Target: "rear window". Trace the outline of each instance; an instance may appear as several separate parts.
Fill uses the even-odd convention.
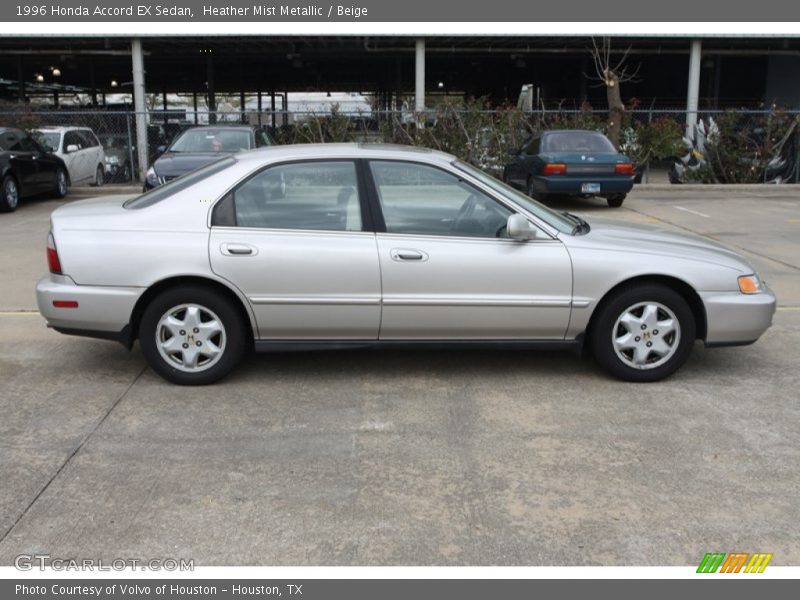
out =
[[[151,206],[202,181],[227,169],[235,164],[236,160],[231,157],[226,157],[183,175],[165,184],[155,188],[135,198],[130,199],[123,204],[124,209],[139,209]]]
[[[249,130],[241,129],[231,129],[208,127],[187,130],[175,141],[169,149],[171,152],[194,153],[208,153],[229,152],[233,153],[251,149],[251,136]]]
[[[601,133],[589,131],[567,131],[563,132],[551,132],[542,138],[542,152],[582,152],[613,153],[617,152],[612,143]]]

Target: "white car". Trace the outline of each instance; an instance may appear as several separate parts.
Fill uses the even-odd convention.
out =
[[[90,184],[96,186],[100,186],[104,183],[105,169],[105,154],[102,146],[91,129],[82,127],[57,126],[38,128],[39,141],[49,150],[61,158],[66,165],[72,185]]]

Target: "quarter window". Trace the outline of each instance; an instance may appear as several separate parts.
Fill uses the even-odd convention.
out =
[[[289,163],[268,168],[245,182],[233,192],[232,199],[234,205],[235,225],[242,227],[311,230],[362,231],[362,220],[355,163],[351,161]]]
[[[385,161],[372,161],[370,165],[377,189],[380,203],[388,233],[491,238],[506,237],[505,226],[511,211],[458,177],[437,168],[412,163]]]

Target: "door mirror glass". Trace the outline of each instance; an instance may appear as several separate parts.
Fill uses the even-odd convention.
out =
[[[536,229],[525,217],[516,213],[509,216],[507,224],[507,228],[508,236],[512,239],[520,241],[526,241],[534,239],[536,236]]]

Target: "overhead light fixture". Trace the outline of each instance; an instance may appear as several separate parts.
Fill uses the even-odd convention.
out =
[[[118,83],[116,80],[111,80],[110,85],[113,88],[118,87],[119,84]]]
[[[50,69],[54,77],[60,77],[61,75],[61,70],[57,67],[51,67]]]
[[[35,80],[38,82],[44,82],[44,76],[41,74],[37,74],[39,73],[35,74]]]
[[[438,83],[438,87],[439,89],[443,89],[445,86],[444,82],[440,81]]]

